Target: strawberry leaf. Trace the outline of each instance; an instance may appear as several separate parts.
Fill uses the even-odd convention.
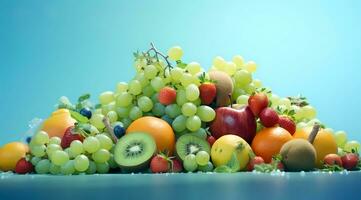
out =
[[[86,117],[75,111],[71,110],[70,111],[71,117],[77,121],[77,122],[82,123],[88,123],[89,121],[90,120]]]
[[[221,165],[221,166],[215,168],[214,171],[216,173],[232,173],[232,169],[229,167],[225,165]]]

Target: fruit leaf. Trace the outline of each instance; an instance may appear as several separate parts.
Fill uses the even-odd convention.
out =
[[[226,166],[227,166],[231,169],[233,173],[236,172],[238,172],[240,169],[240,163],[237,157],[237,156],[236,152],[233,152],[231,158],[228,162]]]
[[[70,110],[71,117],[77,121],[77,122],[82,123],[88,123],[89,121],[90,120],[86,117],[75,111]]]
[[[214,172],[219,173],[232,173],[232,169],[229,167],[225,165],[221,165],[221,166],[215,168],[214,171]]]
[[[274,171],[278,168],[274,166],[276,165],[271,164],[267,164],[263,163],[264,164],[259,164],[254,166],[254,170],[258,172],[267,173],[269,173]]]
[[[320,171],[330,172],[337,171],[341,171],[345,169],[343,168],[338,165],[328,165],[326,164],[322,167],[324,168]]]
[[[177,67],[184,69],[187,65],[187,64],[182,62],[181,60],[178,60],[176,61]]]
[[[101,104],[96,104],[95,107],[95,109],[100,109],[101,108]]]
[[[90,94],[85,94],[81,96],[78,98],[78,101],[79,103],[84,101],[90,99]]]

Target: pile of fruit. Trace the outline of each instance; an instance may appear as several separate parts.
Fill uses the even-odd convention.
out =
[[[187,63],[182,60],[183,50],[177,46],[169,49],[168,54],[163,54],[151,44],[150,49],[144,52],[134,52],[136,75],[129,83],[123,82],[117,83],[115,91],[104,91],[99,97],[99,104],[93,104],[88,94],[81,96],[75,104],[71,103],[67,97],[61,97],[56,109],[49,118],[43,121],[36,132],[23,143],[15,142],[7,144],[0,149],[0,171],[13,171],[20,174],[32,173],[43,174],[63,174],[126,173],[141,172],[146,173],[189,172],[207,172],[230,173],[245,171],[271,172],[276,171],[308,171],[319,170],[326,171],[357,170],[361,168],[359,154],[360,144],[356,141],[348,141],[344,131],[335,132],[320,122],[316,117],[316,110],[308,103],[306,98],[301,96],[280,98],[269,89],[262,86],[261,80],[253,79],[252,75],[256,70],[257,64],[252,61],[245,62],[241,56],[234,56],[231,62],[219,57],[214,58],[212,67],[207,73],[198,62]]]

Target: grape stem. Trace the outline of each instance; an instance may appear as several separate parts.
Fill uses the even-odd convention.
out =
[[[151,44],[150,42],[151,48],[145,53],[149,55],[149,54],[152,50],[155,54],[155,58],[156,56],[157,61],[159,61],[159,56],[160,56],[166,61],[167,65],[164,70],[164,73],[167,68],[169,70],[173,68],[173,67],[168,59],[168,56],[165,55],[157,49],[153,43],[152,41]]]
[[[103,120],[103,122],[109,133],[114,143],[116,144],[118,139],[117,138],[115,135],[114,130],[115,129],[111,126],[110,121],[108,117],[104,117]]]

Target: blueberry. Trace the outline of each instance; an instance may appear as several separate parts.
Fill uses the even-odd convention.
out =
[[[26,138],[26,142],[29,144],[31,141],[31,137],[29,136],[27,137]]]
[[[117,138],[118,138],[122,137],[125,133],[125,131],[124,127],[120,126],[121,125],[116,125],[114,128],[114,133]]]
[[[80,114],[88,118],[89,120],[92,116],[92,113],[90,109],[86,108],[82,108],[80,111]]]

